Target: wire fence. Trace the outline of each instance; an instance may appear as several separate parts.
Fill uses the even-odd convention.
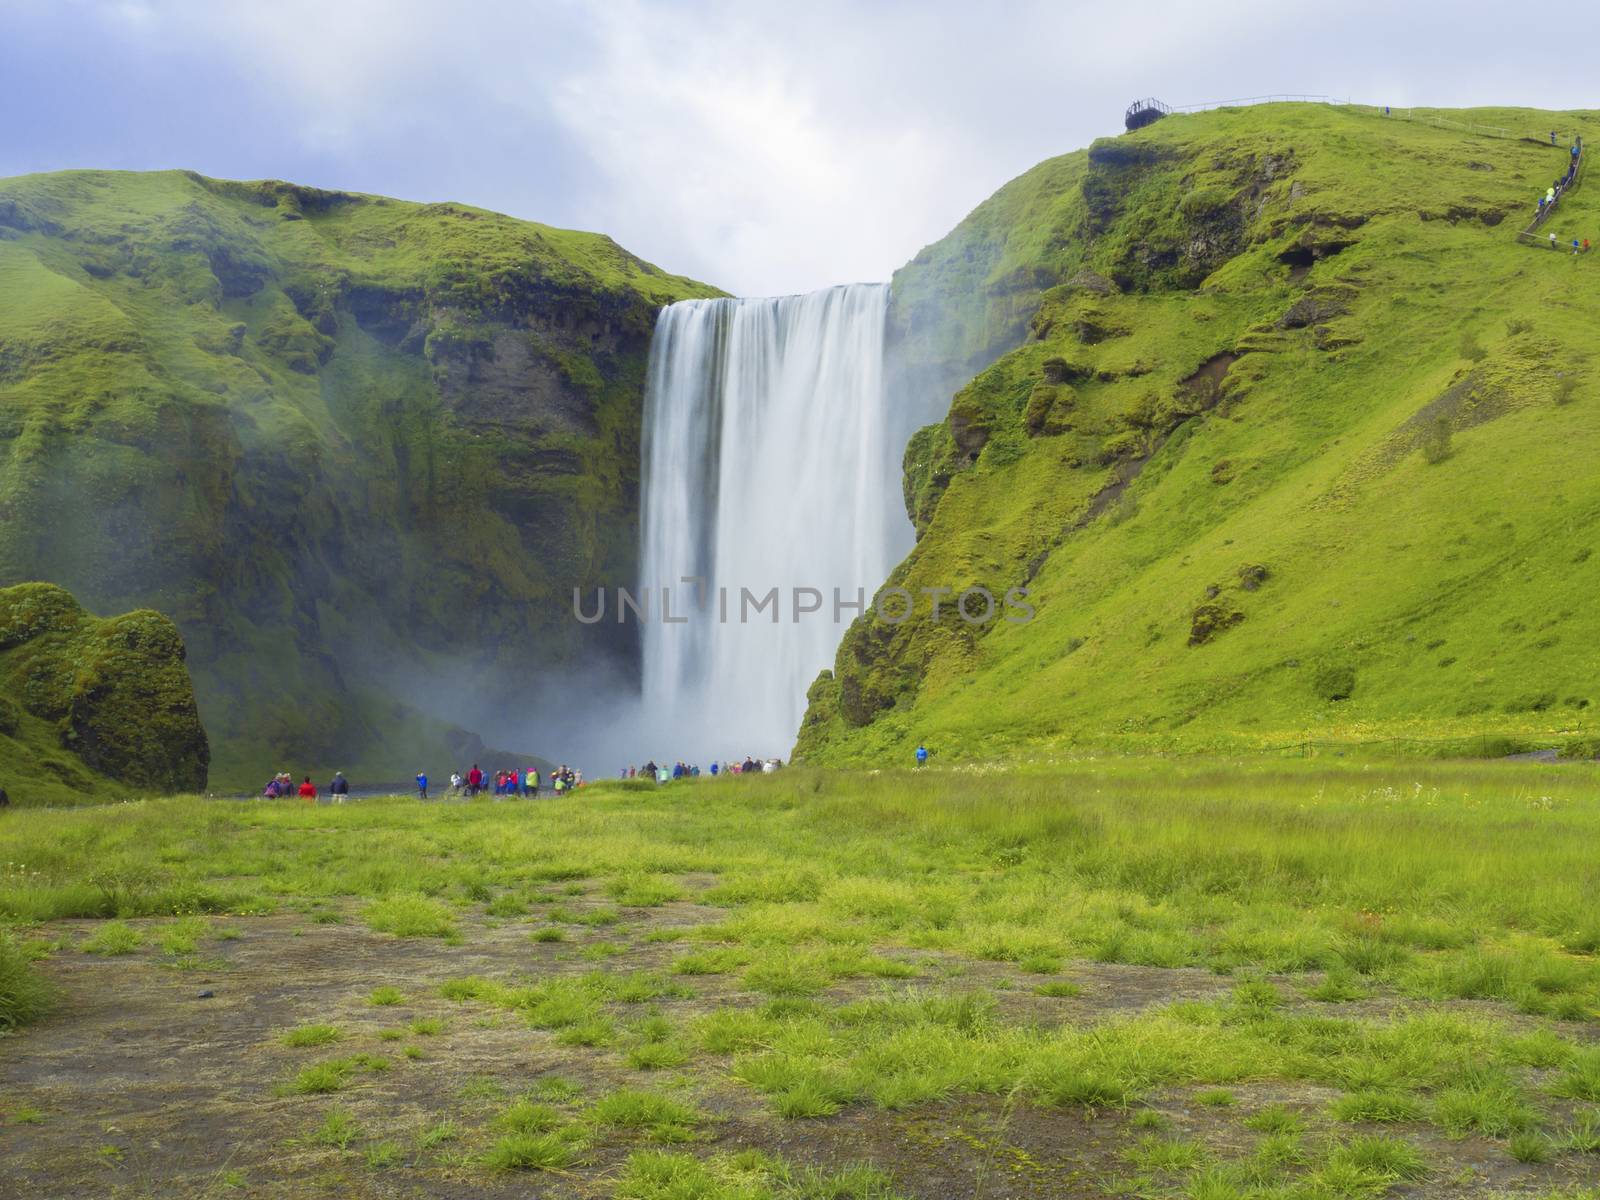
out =
[[[1168,111],[1176,113],[1194,113],[1226,107],[1245,106],[1266,103],[1320,103],[1332,105],[1343,105],[1349,102],[1334,97],[1323,95],[1291,94],[1273,94],[1269,95],[1206,102],[1197,104],[1171,106]]]
[[[1429,111],[1362,104],[1349,104],[1353,110],[1373,115],[1381,115],[1388,119],[1423,124],[1443,129],[1508,140],[1530,140],[1543,142],[1543,138],[1533,134],[1518,132],[1509,128],[1458,121],[1443,117]]]
[[[1511,128],[1455,120],[1428,110],[1368,104],[1326,95],[1300,94],[1270,94],[1265,95],[1169,106],[1153,100],[1137,102],[1152,107],[1159,107],[1163,113],[1189,114],[1229,107],[1237,107],[1270,103],[1315,103],[1346,108],[1371,115],[1380,115],[1388,119],[1407,121],[1459,132],[1510,140],[1527,140],[1545,144],[1546,132],[1520,132]]]

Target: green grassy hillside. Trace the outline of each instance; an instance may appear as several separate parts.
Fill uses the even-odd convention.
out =
[[[631,577],[635,543],[639,410],[647,342],[659,304],[713,290],[651,267],[601,236],[555,229],[455,204],[422,205],[283,184],[220,182],[189,173],[68,172],[0,181],[0,585],[39,578],[65,585],[94,609],[154,608],[171,615],[186,636],[204,718],[219,747],[215,775],[234,784],[289,766],[404,778],[422,762],[441,772],[479,745],[440,720],[468,693],[530,696],[529,680],[574,661],[629,656],[626,643],[591,641],[567,618],[571,587]]]
[[[979,758],[1076,746],[1251,746],[1309,739],[1506,735],[1546,744],[1580,736],[1599,693],[1599,475],[1591,468],[1600,412],[1593,362],[1600,258],[1519,245],[1515,235],[1569,154],[1546,135],[1600,134],[1600,114],[1497,110],[1444,116],[1544,135],[1546,140],[1486,137],[1352,108],[1274,104],[1170,118],[1036,169],[896,277],[897,305],[931,312],[929,356],[978,354],[1006,324],[995,308],[1010,279],[1041,290],[1022,342],[958,392],[945,422],[919,432],[907,453],[906,497],[920,541],[890,581],[908,588],[1026,588],[1038,616],[1025,624],[930,620],[926,599],[903,625],[858,621],[815,688],[797,752],[815,761],[854,762],[905,754],[918,738],[949,758]],[[1588,183],[1567,196],[1549,226],[1561,241],[1600,237],[1600,184]]]
[[[56,804],[124,798],[130,793],[204,790],[210,754],[185,661],[185,647],[171,620],[145,610],[103,620],[89,615],[62,588],[36,583],[0,589],[0,787],[18,805]]]

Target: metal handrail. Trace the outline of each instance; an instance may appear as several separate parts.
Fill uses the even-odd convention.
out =
[[[1137,100],[1130,104],[1125,113],[1125,118],[1133,116],[1137,112],[1151,110],[1170,115],[1174,110],[1169,106],[1154,97]]]
[[[1586,155],[1583,143],[1580,139],[1576,144],[1578,151],[1574,165],[1571,169],[1570,181],[1565,184],[1552,202],[1542,207],[1528,226],[1518,232],[1518,240],[1531,239],[1542,245],[1543,243],[1536,237],[1535,232],[1552,215],[1560,201],[1581,182]]]

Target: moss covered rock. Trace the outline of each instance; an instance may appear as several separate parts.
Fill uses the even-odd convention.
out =
[[[175,625],[161,614],[143,610],[104,620],[86,613],[67,591],[50,584],[31,583],[0,589],[0,690],[7,698],[0,707],[0,781],[17,800],[54,799],[56,790],[101,794],[106,780],[137,790],[160,792],[199,791],[206,787],[210,753],[185,660],[185,645]]]

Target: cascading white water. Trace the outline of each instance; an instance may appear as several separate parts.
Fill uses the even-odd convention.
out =
[[[868,602],[912,541],[900,494],[900,455],[905,433],[891,417],[882,378],[888,285],[850,285],[794,297],[684,301],[662,310],[651,348],[644,417],[641,589],[650,589],[652,605],[643,633],[644,698],[656,725],[681,741],[661,752],[715,758],[784,755],[795,738],[810,683],[831,659],[856,609],[844,607],[835,620],[835,589],[846,606],[863,594]],[[778,622],[744,604],[744,588],[758,601],[777,588]],[[814,589],[821,597],[821,611],[796,614],[795,589]],[[660,602],[662,587],[670,588],[670,615],[687,621],[667,624]],[[699,594],[683,577],[703,579]],[[801,592],[800,608],[815,602]]]

